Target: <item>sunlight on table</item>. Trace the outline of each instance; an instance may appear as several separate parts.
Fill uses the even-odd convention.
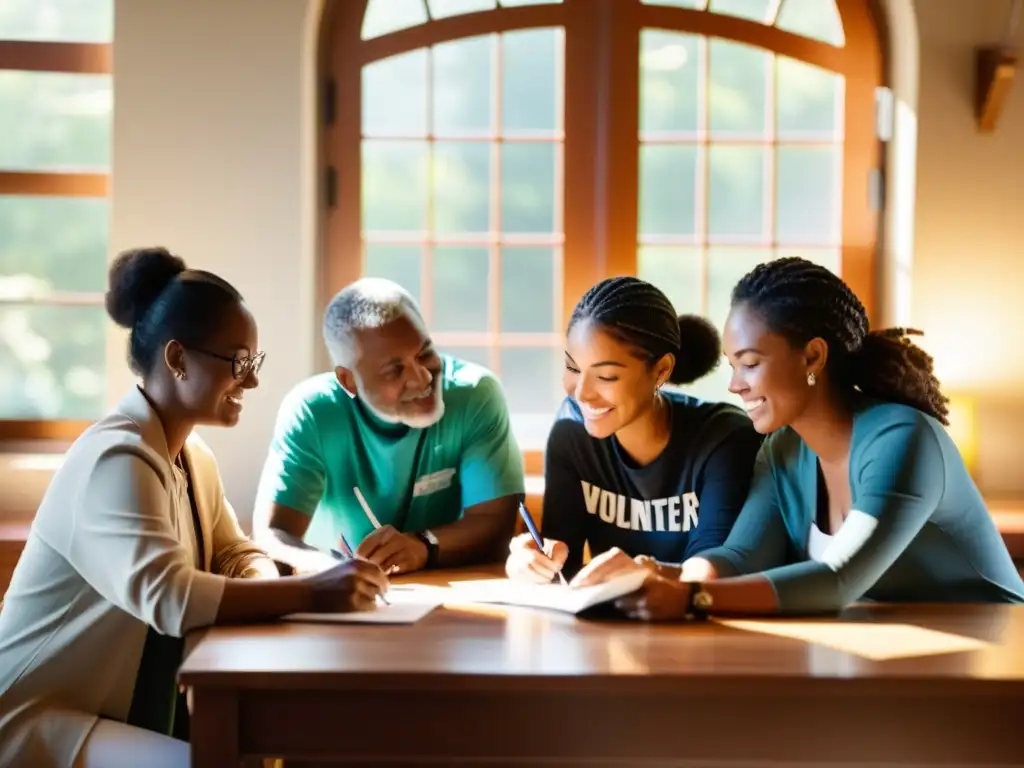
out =
[[[985,641],[907,624],[875,624],[835,621],[790,621],[716,620],[719,624],[736,629],[784,637],[822,645],[841,651],[877,661],[978,650],[990,646]]]

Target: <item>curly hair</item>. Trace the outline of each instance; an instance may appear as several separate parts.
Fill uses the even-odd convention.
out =
[[[650,364],[669,354],[674,355],[675,362],[668,381],[674,384],[686,384],[696,381],[714,370],[721,358],[721,343],[717,330],[704,318],[692,315],[677,315],[673,306],[665,294],[652,284],[631,276],[620,276],[605,279],[589,289],[576,305],[568,325],[569,331],[578,321],[589,320],[600,325],[612,336],[644,353]]]
[[[189,345],[201,345],[220,324],[225,310],[243,300],[235,288],[221,278],[209,272],[188,269],[184,261],[160,246],[126,250],[119,254],[109,269],[105,306],[112,320],[131,331],[129,342],[129,363],[135,373],[145,377],[152,372],[167,342],[172,338]]]
[[[907,328],[893,328],[871,331],[864,306],[847,284],[827,268],[798,257],[786,257],[760,264],[742,278],[732,292],[732,305],[748,305],[763,318],[771,330],[784,336],[794,345],[801,346],[818,336],[829,344],[828,370],[837,385],[855,388],[875,399],[909,405],[948,425],[948,398],[942,394],[939,383],[934,374],[932,357],[908,338],[922,332]]]

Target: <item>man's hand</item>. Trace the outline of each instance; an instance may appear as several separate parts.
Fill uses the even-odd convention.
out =
[[[390,525],[385,525],[366,536],[356,549],[355,555],[377,564],[385,574],[398,573],[408,573],[422,569],[426,564],[429,555],[427,546],[414,534],[402,533]]]

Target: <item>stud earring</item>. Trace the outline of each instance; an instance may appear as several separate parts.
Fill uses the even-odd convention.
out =
[[[816,375],[812,372],[807,373],[807,385],[813,387],[816,383]]]
[[[185,380],[186,376],[186,374],[184,370],[176,370],[174,376],[179,380]]]

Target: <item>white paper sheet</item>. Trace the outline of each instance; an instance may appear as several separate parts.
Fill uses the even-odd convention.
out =
[[[507,579],[490,579],[452,582],[452,600],[459,601],[487,603],[499,603],[556,610],[576,614],[596,605],[610,601],[639,589],[648,575],[647,570],[628,573],[602,584],[586,587],[567,587],[559,583],[538,585],[514,582]]]
[[[376,610],[342,613],[295,613],[282,617],[285,621],[325,623],[411,624],[419,621],[444,602],[444,597],[448,590],[411,585],[409,586],[393,586],[385,596],[390,604],[385,604],[378,599]]]

